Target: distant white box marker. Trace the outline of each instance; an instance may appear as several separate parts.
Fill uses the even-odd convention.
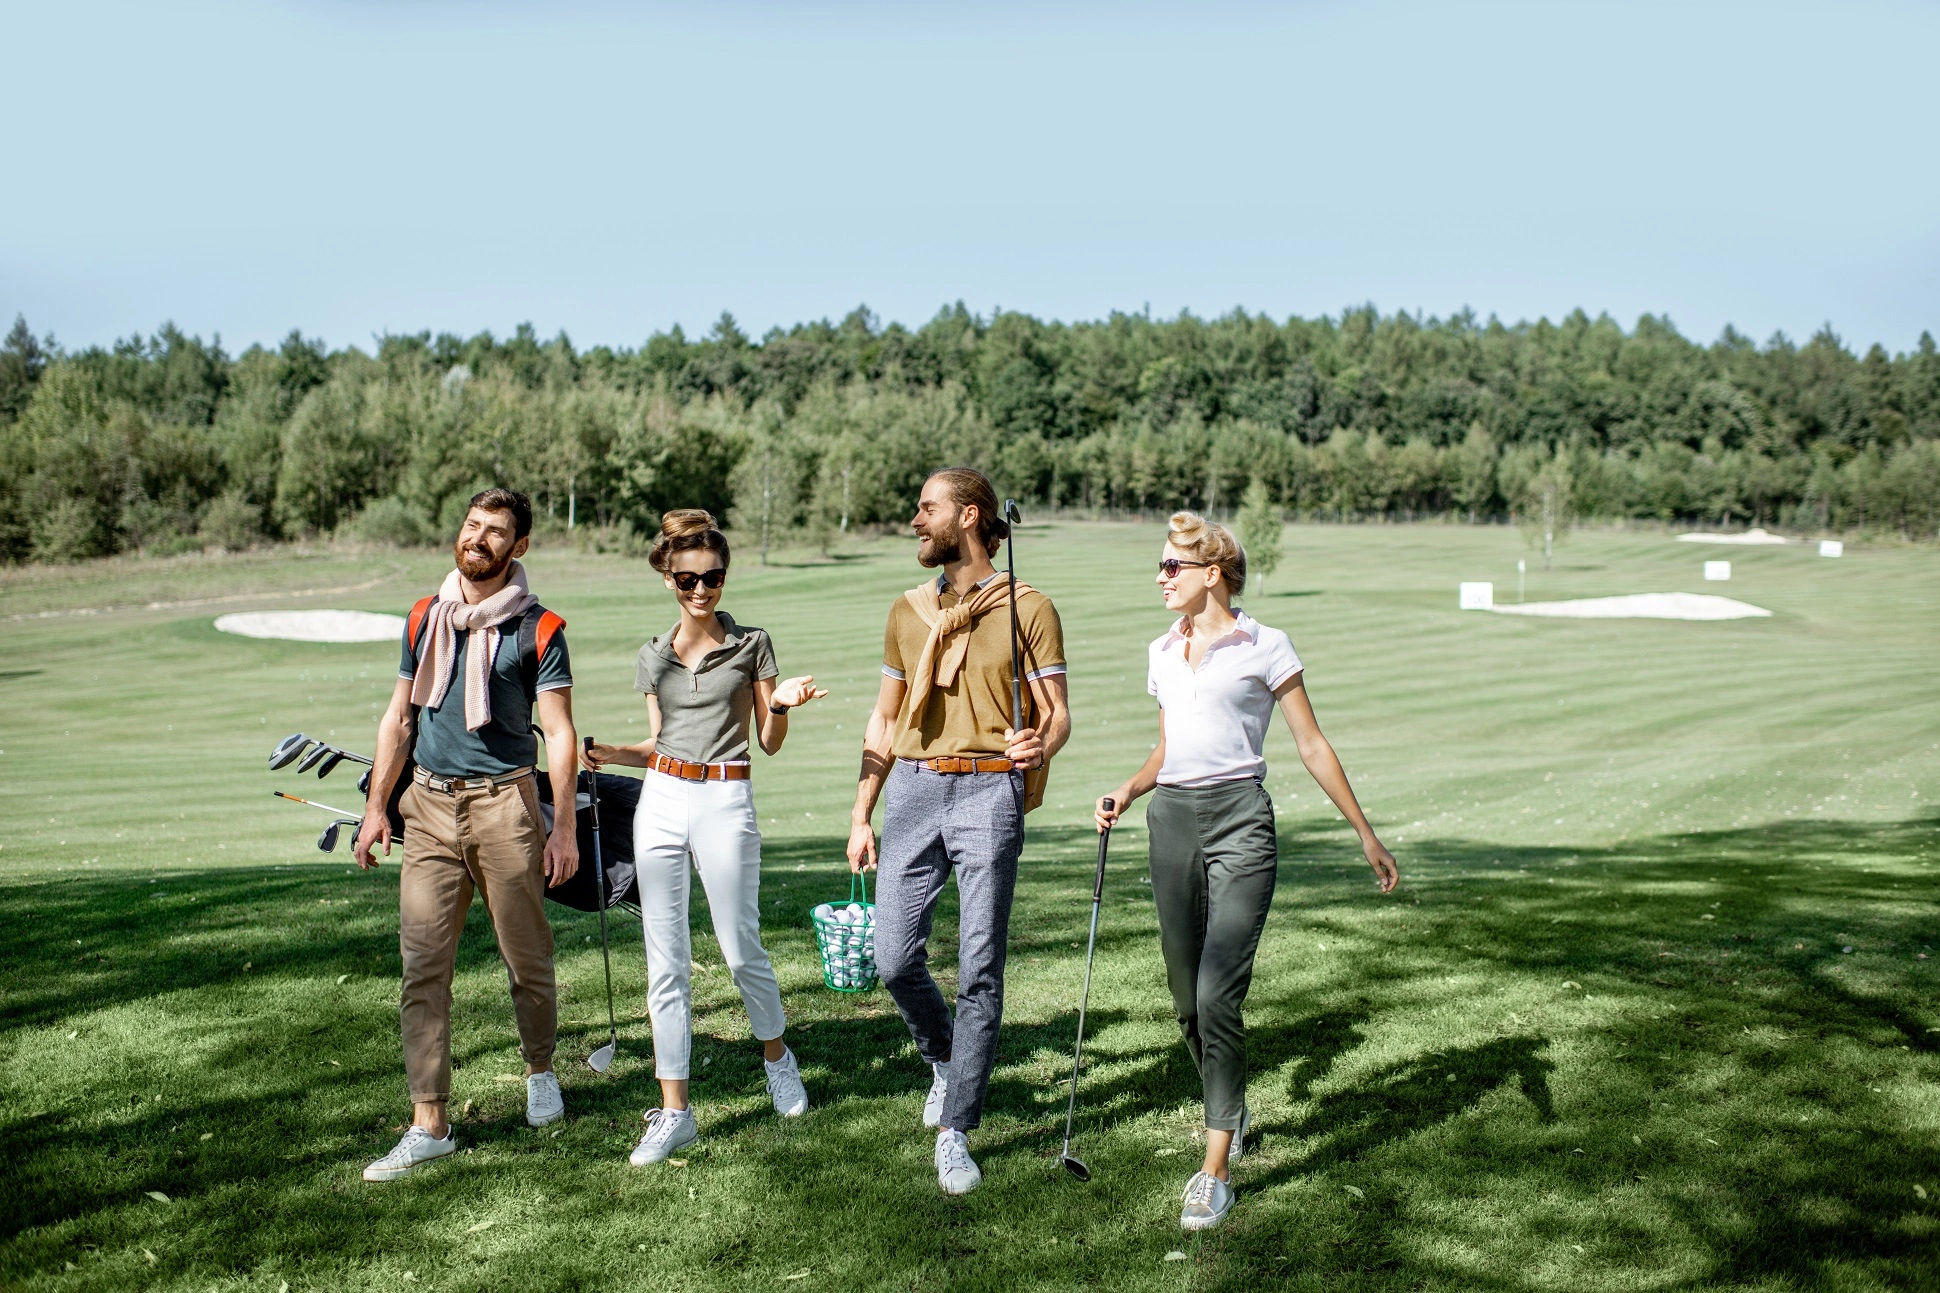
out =
[[[1820,557],[1838,558],[1843,556],[1843,542],[1835,540],[1821,540],[1818,547]]]
[[[1729,581],[1731,577],[1731,563],[1727,561],[1706,561],[1703,565],[1703,578],[1708,581]]]
[[[1493,608],[1493,582],[1460,582],[1459,587],[1459,610],[1488,610]]]

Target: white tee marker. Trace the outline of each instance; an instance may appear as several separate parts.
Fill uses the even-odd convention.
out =
[[[1729,581],[1731,577],[1731,563],[1727,561],[1705,561],[1703,565],[1703,578],[1708,581]]]
[[[1458,587],[1459,610],[1490,610],[1493,606],[1493,582],[1461,582]]]
[[[1836,540],[1820,540],[1818,547],[1818,552],[1821,557],[1840,558],[1843,554],[1843,542]]]

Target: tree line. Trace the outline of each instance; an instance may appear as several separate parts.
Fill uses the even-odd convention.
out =
[[[531,493],[547,528],[586,531],[587,541],[636,547],[668,506],[706,506],[761,542],[833,542],[850,530],[902,523],[924,475],[953,461],[977,464],[1020,500],[1103,515],[1159,514],[1184,505],[1231,515],[1247,493],[1292,518],[1505,520],[1557,505],[1576,516],[1934,536],[1940,528],[1940,356],[1929,333],[1911,353],[1852,352],[1828,326],[1801,345],[1779,333],[1760,346],[1729,327],[1707,347],[1648,315],[1627,331],[1606,315],[1508,325],[1465,312],[1444,320],[1362,307],[1319,319],[1124,315],[1066,325],[1008,311],[981,317],[956,304],[918,328],[881,324],[868,310],[750,338],[726,315],[702,338],[672,328],[636,348],[576,348],[566,335],[393,335],[336,351],[300,334],[234,355],[175,328],[69,353],[18,318],[0,350],[0,561],[64,561],[131,550],[162,552],[339,533],[404,544],[445,541],[474,491],[498,483]]]

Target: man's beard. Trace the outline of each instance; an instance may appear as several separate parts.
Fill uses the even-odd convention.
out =
[[[961,557],[961,543],[954,535],[946,541],[925,532],[918,554],[919,564],[927,568],[934,568],[959,561]]]
[[[509,552],[502,558],[496,560],[487,553],[481,554],[461,541],[454,544],[454,554],[458,570],[466,578],[475,583],[487,582],[505,574],[513,560]]]

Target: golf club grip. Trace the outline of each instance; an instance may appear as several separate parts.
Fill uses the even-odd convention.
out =
[[[1102,899],[1102,891],[1105,875],[1108,842],[1111,828],[1107,826],[1100,834],[1099,847],[1094,886],[1094,908]],[[1105,810],[1110,811],[1115,808],[1115,801],[1107,796],[1101,801]]]

